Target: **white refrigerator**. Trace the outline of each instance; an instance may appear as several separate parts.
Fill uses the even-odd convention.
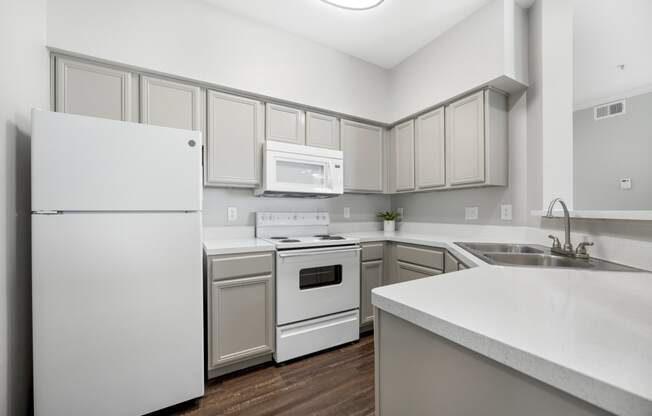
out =
[[[201,134],[197,132],[36,110],[32,111],[33,136],[31,144],[33,340],[35,414],[52,416],[99,415],[140,415],[203,395],[204,385],[202,252],[201,243]]]

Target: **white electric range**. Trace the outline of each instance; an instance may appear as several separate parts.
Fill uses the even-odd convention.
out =
[[[359,339],[360,248],[359,239],[329,235],[329,214],[321,212],[261,212],[256,214],[256,236],[274,244],[276,248],[276,343],[275,361],[280,362]]]

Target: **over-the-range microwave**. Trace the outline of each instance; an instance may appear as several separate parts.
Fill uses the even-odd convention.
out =
[[[283,196],[327,198],[343,194],[343,151],[271,141],[267,141],[264,145],[263,152],[263,165],[262,186],[255,190],[256,196]]]

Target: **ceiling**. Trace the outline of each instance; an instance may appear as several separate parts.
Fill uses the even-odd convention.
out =
[[[574,109],[585,108],[644,92],[652,91],[652,56],[650,42],[652,38],[652,0],[574,0]],[[625,64],[624,70],[617,67]]]
[[[352,11],[337,8],[318,0],[204,0],[207,2],[230,12],[253,20],[271,25],[388,69],[394,67],[400,62],[487,3],[492,0],[386,0],[376,8],[364,11]],[[532,0],[523,0],[525,4]]]

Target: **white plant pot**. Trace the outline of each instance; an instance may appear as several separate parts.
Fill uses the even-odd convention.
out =
[[[383,224],[384,229],[383,227],[385,233],[394,233],[396,229],[396,221],[394,220],[385,220]]]

